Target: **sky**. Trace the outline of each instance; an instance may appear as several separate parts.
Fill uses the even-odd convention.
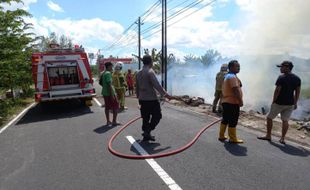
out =
[[[224,57],[230,57],[244,55],[275,54],[287,54],[303,58],[310,59],[310,26],[305,18],[310,18],[310,0],[219,0],[215,1],[207,0],[167,0],[168,19],[167,40],[168,53],[173,53],[176,57],[181,58],[189,54],[201,56],[209,49],[214,49],[220,52]],[[161,37],[160,26],[149,28],[161,22],[161,4],[156,0],[94,0],[90,1],[74,0],[23,0],[24,4],[11,3],[11,5],[3,4],[5,9],[23,8],[33,15],[25,20],[33,24],[33,31],[38,35],[48,36],[52,31],[59,35],[63,34],[72,39],[75,44],[83,45],[88,53],[99,53],[106,57],[110,55],[121,57],[130,57],[132,53],[137,54],[138,48],[137,25],[136,21],[140,15],[143,21],[141,27],[141,48],[154,48],[161,49]],[[186,6],[197,2],[197,4],[181,14],[175,15],[177,11],[182,11]],[[158,5],[148,14],[144,14],[154,5]]]
[[[310,0],[167,0],[167,50],[168,54],[173,53],[180,61],[187,55],[202,56],[209,49],[217,50],[224,57],[238,59],[241,64],[241,71],[238,75],[243,83],[244,97],[247,108],[259,108],[270,103],[274,87],[274,83],[279,74],[279,69],[274,66],[287,58],[296,60],[294,70],[302,79],[302,88],[309,88],[310,34],[310,27],[308,19],[310,15]],[[33,24],[33,32],[40,36],[48,36],[52,31],[59,35],[63,34],[72,39],[74,44],[82,45],[88,53],[100,54],[104,56],[130,57],[134,54],[138,54],[137,18],[141,16],[141,48],[161,50],[161,6],[160,1],[154,0],[94,0],[90,1],[74,0],[24,0],[24,4],[1,5],[6,9],[22,8],[32,14],[32,18],[25,18],[26,22]],[[189,68],[181,69],[177,66],[168,73],[168,91],[174,95],[182,95],[186,94],[205,98],[206,102],[212,103],[214,92],[215,76],[222,63],[218,63],[210,68],[203,67],[198,64]],[[298,110],[302,111],[302,104]]]

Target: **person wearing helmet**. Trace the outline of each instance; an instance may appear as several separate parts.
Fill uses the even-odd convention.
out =
[[[125,108],[125,94],[127,85],[126,82],[124,75],[122,72],[123,64],[122,62],[118,62],[115,64],[114,71],[112,77],[113,84],[115,88],[118,98],[118,100],[120,104],[120,109],[122,112]]]
[[[222,107],[221,103],[222,101],[222,84],[224,80],[224,77],[227,73],[228,65],[226,64],[222,64],[220,71],[220,72],[217,73],[216,78],[216,83],[215,88],[214,99],[213,103],[212,112],[216,113],[217,104],[219,103],[218,108],[218,112],[221,113],[222,111]]]

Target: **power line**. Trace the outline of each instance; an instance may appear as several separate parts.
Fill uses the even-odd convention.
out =
[[[167,21],[168,21],[183,13],[197,5],[202,2],[206,0],[197,0],[199,1],[195,1],[189,4],[178,11],[175,12],[168,17]],[[159,22],[154,24],[142,31],[142,34],[144,34],[149,31],[161,25],[162,23],[163,22]],[[181,5],[190,0],[186,0],[179,4],[177,6]],[[175,6],[174,8],[176,8]]]
[[[145,22],[148,16],[149,16],[154,12],[157,7],[159,7],[160,3],[160,0],[156,2],[149,10],[150,10],[148,14],[143,18],[141,22]],[[141,16],[140,16],[141,18],[143,17]]]
[[[213,0],[208,3],[204,5],[196,10],[195,10],[191,13],[184,16],[178,20],[173,23],[167,26],[171,26],[182,20],[182,19],[191,15],[195,13],[208,6],[217,1],[218,0]]]
[[[138,27],[137,26],[132,30],[133,32],[129,34],[125,35],[123,35],[120,39],[116,41],[107,48],[105,49],[110,49],[114,48],[114,47],[124,43],[129,40],[134,39],[132,38],[136,38],[137,35],[135,31],[134,33],[135,29],[136,31]]]
[[[103,49],[109,49],[120,43],[121,43],[121,41],[124,37],[123,33],[124,34],[126,34],[132,26],[136,24],[136,21],[134,22],[123,32],[121,37],[119,38],[114,42],[110,45],[107,46]],[[154,8],[155,8],[160,4],[160,0],[157,1],[144,13],[139,17],[142,17],[143,16],[152,12]],[[149,15],[145,16],[147,17]]]
[[[129,26],[121,35],[118,39],[108,46],[107,46],[103,49],[109,49],[116,45],[116,44],[120,43],[123,38],[124,38],[124,34],[126,34],[133,25],[134,27],[135,22]],[[135,28],[132,30],[136,30],[136,26]]]
[[[153,7],[157,7],[161,2],[161,0],[159,0],[153,4],[147,11],[140,16],[141,18],[145,15],[149,13],[151,11],[153,11],[151,10],[155,8]]]
[[[124,36],[124,35],[108,47],[109,49],[110,50],[121,48],[127,47],[133,45],[137,37],[135,33],[131,33],[130,35]],[[190,3],[181,9],[173,13],[168,17],[167,21],[170,21],[180,16],[188,11],[192,8],[206,0],[199,0]],[[167,28],[179,22],[184,18],[189,16],[195,13],[217,1],[218,0],[213,0],[208,3],[184,16],[172,23],[167,26]],[[161,1],[157,1],[151,8],[146,11],[143,15],[146,15],[143,20],[145,21],[148,16],[158,7],[158,2],[160,2]],[[150,26],[142,31],[142,34],[146,34],[149,31],[156,28],[162,24],[162,22],[158,22]],[[167,11],[171,11],[174,10],[178,7],[189,1],[190,0],[185,0]],[[152,36],[161,31],[161,29],[159,29],[144,37],[141,38],[146,39]],[[135,22],[129,26],[125,31],[128,33],[129,29],[137,22]],[[135,30],[137,29],[137,25],[134,29]],[[173,1],[174,0],[170,0],[169,2]]]
[[[157,18],[159,16],[157,15],[153,17],[147,20],[147,21],[151,21]],[[167,5],[171,2],[174,0],[171,0],[167,2]],[[189,1],[187,0],[185,1],[183,1],[182,4],[187,1]],[[172,9],[170,9],[166,12],[168,12]],[[178,6],[182,5],[180,4],[178,5],[176,6]],[[144,20],[144,22],[145,22],[145,21]]]
[[[210,5],[216,1],[218,0],[212,0],[212,1],[192,12],[191,13],[184,16],[180,19],[176,21],[171,24],[168,25],[167,28],[179,22],[184,18],[189,16],[197,12],[206,7]],[[145,39],[146,39],[157,33],[161,31],[161,29],[155,31],[149,35],[145,37],[142,38]]]
[[[186,12],[197,5],[201,3],[206,0],[200,0],[192,2],[183,8],[170,15],[170,17],[166,20],[171,20],[182,14]],[[177,23],[182,20],[182,19],[195,13],[205,7],[210,5],[211,4],[217,0],[214,0],[204,5],[196,10],[188,14],[187,14],[180,19],[176,21],[171,24],[168,25],[168,27],[169,27]],[[163,22],[160,22],[153,25],[142,31],[143,33],[141,34],[145,34],[146,33],[152,29],[158,27]],[[161,31],[161,29],[159,29],[145,37],[142,38],[145,39],[146,39]],[[188,1],[189,0],[185,0],[187,1],[184,1],[179,4],[172,9],[169,10],[172,10]],[[129,43],[131,43],[131,38],[130,40],[129,38],[130,42]],[[124,46],[128,46],[128,43],[127,44]],[[121,47],[123,47],[122,45]]]

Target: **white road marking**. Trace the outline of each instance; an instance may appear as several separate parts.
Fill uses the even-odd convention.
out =
[[[102,107],[102,105],[98,100],[97,98],[93,98],[95,102],[96,102],[99,107]]]
[[[26,112],[34,105],[37,103],[32,103],[31,105],[26,108],[13,119],[6,125],[1,129],[0,130],[0,134],[6,129],[13,123],[18,119]]]
[[[176,183],[161,167],[154,159],[145,159],[146,161],[159,176],[171,190],[182,190],[182,188],[177,184]],[[148,154],[136,141],[132,136],[126,136],[126,137],[129,141],[141,155],[148,155]]]

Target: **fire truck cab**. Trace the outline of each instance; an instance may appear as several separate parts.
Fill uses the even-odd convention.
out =
[[[87,55],[84,51],[84,49],[77,46],[73,49],[61,49],[50,46],[52,48],[45,52],[35,53],[32,54],[32,74],[35,85],[35,101],[38,102],[52,101],[70,99],[79,99],[87,105],[91,105],[92,97],[96,96],[95,90],[93,86],[93,80],[90,65],[88,61]]]

